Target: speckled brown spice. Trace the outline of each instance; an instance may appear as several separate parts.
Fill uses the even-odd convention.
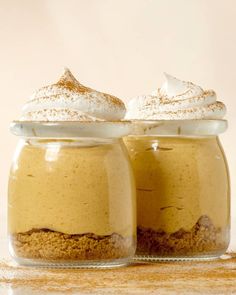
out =
[[[64,108],[59,108],[45,109],[47,108],[36,111],[28,112],[27,115],[27,121],[33,121],[35,116],[41,120],[44,121],[51,121],[51,118],[57,118],[59,114],[64,120],[68,121],[68,119],[72,121],[92,122],[99,121],[105,121],[91,116],[87,114],[76,110],[72,110]]]
[[[85,86],[78,82],[77,80],[72,74],[69,69],[66,68],[63,75],[61,77],[57,83],[50,85],[42,87],[39,91],[38,95],[36,94],[34,99],[31,100],[31,102],[38,102],[47,100],[51,101],[51,95],[55,101],[57,97],[61,97],[61,93],[58,94],[50,94],[50,99],[46,94],[47,92],[51,92],[53,93],[54,89],[58,88],[63,90],[64,89],[69,91],[69,93],[62,94],[66,101],[66,99],[74,101],[73,100],[73,98],[71,99],[71,95],[69,95],[70,91],[73,95],[73,93],[84,95],[84,99],[93,100],[97,100],[99,96],[105,97],[112,104],[117,106],[118,107],[125,107],[124,103],[118,98],[112,95],[93,90],[93,89]],[[95,92],[95,95],[90,96],[90,94],[94,94]]]
[[[17,294],[28,294],[41,293],[45,295],[54,292],[60,292],[57,294],[93,294],[102,295],[107,294],[111,295],[116,294],[122,295],[133,294],[137,295],[152,294],[160,294],[164,295],[177,294],[236,294],[236,271],[236,258],[235,254],[231,254],[232,256],[227,255],[222,259],[212,261],[200,262],[175,262],[148,264],[135,264],[129,267],[110,270],[91,270],[69,269],[43,269],[24,267],[12,265],[11,261],[0,261],[0,286],[4,288],[10,287],[13,295],[15,289]],[[6,288],[3,294],[7,294]]]

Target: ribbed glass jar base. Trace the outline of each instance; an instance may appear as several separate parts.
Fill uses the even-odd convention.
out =
[[[33,266],[47,268],[73,268],[98,269],[103,269],[108,268],[106,269],[123,267],[129,265],[131,261],[131,257],[130,259],[124,258],[126,259],[119,259],[111,261],[111,260],[95,261],[97,260],[85,261],[53,261],[39,260],[13,257],[13,258],[19,265],[26,266]]]
[[[139,261],[153,262],[166,261],[205,261],[218,259],[223,255],[225,254],[225,251],[220,251],[222,252],[211,254],[201,254],[194,256],[175,256],[177,257],[172,256],[168,256],[164,257],[164,256],[145,255],[136,255],[133,260],[136,262]]]

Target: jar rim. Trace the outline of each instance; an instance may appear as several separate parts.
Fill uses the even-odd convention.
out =
[[[130,120],[118,121],[90,121],[86,122],[76,121],[13,121],[10,125],[10,130],[14,135],[24,137],[49,138],[76,138],[81,137],[112,138],[120,138],[129,135],[149,135],[172,136],[208,136],[221,134],[227,130],[228,124],[227,120],[221,119],[196,119],[194,120],[136,120],[128,121]]]
[[[132,131],[132,121],[90,121],[86,122],[76,121],[26,121],[13,121],[10,125],[10,129],[11,133],[17,136],[23,137],[38,138],[78,138],[82,137],[87,138],[120,138],[129,135]]]
[[[134,135],[150,135],[171,136],[208,136],[221,134],[227,130],[228,124],[227,120],[221,119],[197,119],[193,120],[133,120],[133,131]]]

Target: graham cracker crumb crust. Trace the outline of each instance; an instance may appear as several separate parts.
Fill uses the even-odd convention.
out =
[[[217,253],[225,251],[228,245],[228,240],[224,237],[226,237],[226,233],[223,229],[215,227],[211,221],[209,217],[204,215],[205,216],[200,217],[198,221],[195,225],[190,231],[186,231],[182,229],[174,233],[167,233],[163,231],[156,231],[149,228],[145,228],[138,226],[137,237],[138,240],[137,245],[137,255],[144,255],[163,256],[161,257],[170,256],[199,256],[210,253],[211,255],[215,253],[217,256]]]
[[[112,235],[100,236],[90,233],[86,234],[76,234],[72,235],[46,229],[36,229],[23,233],[11,234],[12,244],[16,256],[23,258],[34,259],[57,260],[104,260],[126,258],[132,256],[134,250],[132,237],[125,238],[115,232]]]

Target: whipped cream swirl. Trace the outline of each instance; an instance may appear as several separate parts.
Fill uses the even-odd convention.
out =
[[[30,99],[24,106],[22,115],[20,119],[22,121],[113,121],[120,120],[124,117],[126,110],[124,103],[119,99],[111,95],[100,92],[84,86],[77,81],[76,79],[66,67],[63,74],[57,83],[43,87],[36,91]]]
[[[149,120],[174,120],[197,119],[219,119],[223,118],[226,112],[226,107],[221,101],[217,101],[216,94],[213,90],[203,90],[201,87],[189,82],[179,80],[165,73],[166,81],[161,88],[149,95],[140,96],[131,100],[128,105],[128,110],[126,115],[126,119]]]

